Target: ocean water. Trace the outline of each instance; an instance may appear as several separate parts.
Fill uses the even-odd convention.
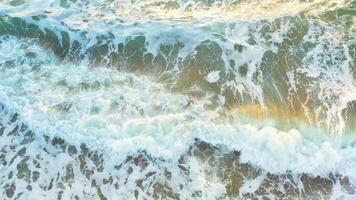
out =
[[[166,0],[0,0],[0,199],[37,200],[97,199],[101,200],[154,199],[356,199],[356,2],[349,0]]]

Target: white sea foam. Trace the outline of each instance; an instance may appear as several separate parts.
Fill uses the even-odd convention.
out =
[[[53,57],[34,44],[28,44],[11,38],[1,42],[2,52],[8,52],[7,57],[14,53],[12,57],[22,59],[27,51],[31,51],[37,55],[38,62],[51,61],[38,67],[24,64],[13,67],[1,66],[2,71],[0,80],[1,90],[1,101],[10,108],[14,109],[29,126],[32,131],[48,135],[59,136],[75,143],[86,142],[100,148],[105,146],[115,152],[121,152],[116,154],[122,161],[129,153],[142,149],[154,155],[170,160],[174,160],[184,153],[196,137],[215,145],[221,144],[232,150],[242,150],[241,158],[243,162],[249,162],[270,172],[281,173],[288,170],[299,173],[308,173],[324,175],[334,171],[349,175],[352,179],[356,173],[354,167],[355,148],[351,138],[344,142],[341,136],[332,136],[319,133],[317,129],[301,128],[282,131],[270,126],[257,126],[247,123],[242,123],[237,119],[229,122],[222,119],[213,111],[205,110],[203,106],[209,104],[208,100],[195,100],[190,97],[167,92],[160,84],[154,83],[147,78],[121,73],[113,69],[101,68],[90,69],[84,65],[74,66],[67,64],[55,64]]]
[[[178,53],[178,60],[196,56],[199,52],[196,48],[203,44],[209,48],[218,47],[215,52],[221,51],[222,66],[200,72],[204,80],[219,87],[218,97],[219,105],[214,107],[210,91],[198,98],[180,93],[172,93],[164,83],[159,83],[154,76],[139,76],[103,66],[93,66],[80,59],[77,64],[59,59],[35,39],[20,39],[10,36],[1,36],[0,41],[0,105],[6,107],[0,113],[0,124],[6,126],[0,144],[7,152],[4,161],[13,160],[17,167],[21,162],[17,149],[11,149],[10,144],[19,144],[22,138],[7,136],[22,123],[35,133],[36,140],[25,147],[28,159],[41,160],[41,175],[37,184],[32,185],[33,189],[21,197],[31,199],[56,198],[60,185],[54,190],[46,190],[52,178],[67,173],[68,164],[72,165],[77,181],[72,182],[71,189],[63,192],[64,199],[74,198],[74,194],[85,192],[87,199],[94,198],[93,185],[82,172],[82,162],[46,142],[46,136],[62,138],[77,147],[84,143],[94,151],[102,152],[105,170],[93,173],[94,179],[104,182],[103,177],[128,177],[115,180],[118,188],[102,184],[102,192],[110,199],[120,198],[134,199],[138,180],[146,178],[151,171],[158,174],[147,178],[180,191],[181,199],[190,199],[195,191],[201,191],[200,198],[215,199],[223,196],[228,192],[223,182],[205,169],[206,164],[194,157],[187,158],[186,164],[189,168],[189,175],[185,176],[177,166],[182,155],[186,154],[194,143],[196,138],[231,152],[236,150],[241,152],[240,163],[248,163],[262,171],[260,175],[242,183],[239,193],[240,198],[257,190],[269,173],[276,174],[290,173],[294,175],[305,173],[312,177],[317,176],[328,177],[331,172],[347,176],[352,184],[356,184],[356,139],[352,131],[346,134],[344,111],[356,98],[355,82],[353,74],[354,58],[349,48],[355,41],[347,30],[336,28],[313,19],[304,24],[307,30],[299,45],[294,49],[283,49],[300,63],[299,68],[288,71],[285,77],[290,99],[301,88],[307,88],[308,99],[304,106],[311,101],[319,106],[313,111],[320,121],[325,118],[328,127],[323,130],[300,121],[297,126],[280,129],[272,119],[265,119],[258,122],[237,116],[226,118],[221,115],[227,100],[224,91],[230,89],[243,98],[249,97],[264,108],[267,94],[264,88],[264,77],[258,74],[263,70],[261,66],[267,52],[279,56],[281,46],[290,39],[288,34],[299,34],[299,25],[303,20],[296,22],[289,18],[274,21],[275,17],[295,15],[304,10],[310,13],[320,11],[315,6],[331,6],[330,10],[345,6],[345,1],[334,1],[323,4],[317,1],[308,11],[309,2],[282,3],[283,12],[268,13],[264,16],[259,15],[244,13],[234,16],[232,11],[226,11],[226,1],[220,1],[208,6],[190,1],[179,1],[179,9],[168,9],[167,13],[159,12],[154,1],[116,1],[110,5],[105,1],[80,2],[67,8],[59,5],[59,1],[47,1],[37,0],[13,7],[6,2],[0,3],[0,14],[20,18],[39,27],[43,31],[50,28],[62,42],[62,31],[69,33],[70,45],[76,40],[83,46],[83,51],[100,44],[98,36],[112,34],[110,51],[116,52],[120,43],[126,43],[137,36],[145,36],[145,51],[155,56],[163,54],[160,49],[162,45],[184,44]],[[157,159],[145,169],[125,165],[126,158],[138,152],[145,152]],[[340,182],[336,181],[333,186],[331,199],[356,198],[353,193],[346,194]],[[15,182],[17,191],[26,191],[27,184],[26,179],[9,178],[7,182],[0,182],[4,186]],[[153,190],[149,182],[141,188],[140,199],[150,199]],[[176,81],[183,71],[177,64],[168,72]],[[0,167],[0,177],[6,177],[15,169],[6,165]],[[87,158],[88,170],[97,168],[95,162]],[[235,9],[250,8],[256,5],[246,2]],[[37,21],[32,16],[46,12],[46,17]],[[171,181],[166,181],[165,168],[172,173]],[[298,60],[302,48],[308,48],[302,60]],[[18,122],[11,123],[14,113],[18,113]],[[121,170],[115,171],[117,163],[124,163]],[[35,162],[28,162],[31,169],[37,168]],[[273,5],[266,1],[269,7],[261,9],[273,10]],[[247,71],[239,72],[240,66],[247,66]],[[234,75],[233,79],[225,80],[228,75]],[[150,5],[147,11],[142,5]],[[25,196],[31,193],[39,196]],[[225,12],[225,18],[219,18]]]

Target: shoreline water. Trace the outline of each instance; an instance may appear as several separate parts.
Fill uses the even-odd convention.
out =
[[[0,4],[0,197],[8,199],[247,199],[356,199],[356,138],[355,133],[356,109],[356,45],[354,3],[348,0],[338,1],[288,1],[270,0],[256,2],[220,0],[209,1],[172,0],[168,1],[152,0],[130,1],[126,0],[25,1],[4,1]]]

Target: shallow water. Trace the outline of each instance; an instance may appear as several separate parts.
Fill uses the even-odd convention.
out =
[[[356,198],[356,81],[356,32],[355,3],[351,1],[285,1],[269,0],[261,1],[149,0],[141,1],[113,0],[41,1],[12,0],[0,2],[0,199],[352,199]]]

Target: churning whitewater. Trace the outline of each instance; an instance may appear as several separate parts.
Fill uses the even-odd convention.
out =
[[[83,199],[117,200],[136,199],[356,199],[356,3],[350,0],[284,1],[280,0],[61,0],[0,0],[0,200]]]

